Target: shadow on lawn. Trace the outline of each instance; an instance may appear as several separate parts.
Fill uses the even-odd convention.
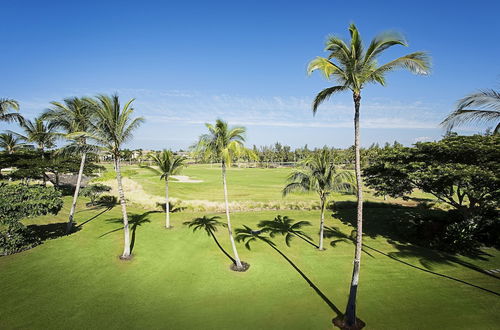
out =
[[[344,315],[337,306],[315,285],[299,267],[280,250],[276,246],[276,245],[269,237],[262,235],[265,232],[258,230],[252,230],[250,227],[244,226],[244,228],[238,228],[235,230],[236,234],[236,240],[239,242],[246,242],[245,247],[250,250],[250,243],[254,241],[261,241],[267,244],[279,254],[291,265],[294,270],[298,272],[301,277],[307,282],[316,293],[331,309],[335,313],[338,318]]]
[[[40,225],[28,225],[27,228],[33,232],[36,237],[40,239],[41,242],[48,240],[70,235],[74,233],[79,230],[79,228],[74,230],[68,234],[66,231],[68,222],[60,222],[58,223],[52,223]]]
[[[387,241],[400,251],[386,253],[363,243],[363,251],[373,257],[366,250],[374,251],[380,254],[405,265],[421,271],[458,282],[481,290],[495,295],[500,296],[500,293],[490,290],[460,279],[433,271],[433,264],[443,264],[450,265],[457,264],[496,279],[500,279],[500,277],[489,273],[475,265],[460,259],[456,256],[430,249],[396,242],[390,239]],[[331,246],[335,247],[338,242],[349,242],[355,245],[355,230],[351,231],[351,235],[347,235],[334,227],[325,227],[325,236],[329,238],[335,238],[331,242]],[[468,256],[470,257],[482,260],[487,260],[486,256],[492,256],[481,251],[476,251],[476,253]],[[422,267],[416,266],[399,258],[406,258],[409,257],[417,257]],[[368,218],[365,213],[365,219]]]
[[[91,221],[95,219],[101,215],[111,210],[114,206],[115,205],[108,205],[110,206],[105,206],[103,210],[90,218],[86,220],[85,220],[81,223],[76,226],[75,227],[75,228],[79,228]]]
[[[153,213],[160,213],[160,211],[150,211],[140,214],[129,214],[129,224],[131,232],[131,237],[130,250],[131,254],[135,245],[137,228],[146,223],[150,223],[149,215]],[[121,227],[111,230],[99,236],[98,238],[101,238],[107,235],[118,231],[123,229],[123,225]],[[107,222],[120,224],[124,223],[122,218],[116,218],[114,219],[110,219],[106,220]]]

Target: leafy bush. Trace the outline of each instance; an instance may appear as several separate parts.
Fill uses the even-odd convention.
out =
[[[20,222],[21,219],[29,217],[35,217],[48,214],[57,214],[62,207],[63,203],[60,192],[52,187],[37,185],[30,186],[21,184],[13,184],[7,185],[0,185],[0,224],[3,228],[0,232],[0,254],[11,254],[37,245],[40,241],[35,235]]]
[[[86,197],[90,198],[90,203],[91,205],[95,205],[98,198],[101,194],[105,192],[109,192],[112,188],[108,186],[103,184],[98,183],[96,184],[88,185],[81,190],[81,194]]]
[[[116,196],[108,195],[104,195],[100,197],[97,202],[97,205],[107,206],[109,207],[113,206],[117,204],[117,198]]]

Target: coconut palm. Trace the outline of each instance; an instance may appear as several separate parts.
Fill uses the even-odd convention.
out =
[[[117,94],[111,96],[105,95],[99,95],[92,99],[87,100],[95,113],[96,118],[95,123],[92,128],[92,138],[96,140],[103,150],[111,155],[113,159],[115,168],[120,202],[122,211],[124,230],[124,250],[121,259],[128,259],[131,257],[130,244],[130,232],[126,206],[126,202],[123,189],[120,162],[120,151],[122,146],[133,137],[133,131],[138,128],[144,120],[143,118],[132,118],[134,110],[132,106],[133,98],[121,106],[119,98]]]
[[[17,121],[20,125],[24,120],[23,116],[16,112],[20,110],[19,109],[19,105],[17,101],[12,99],[0,98],[0,121],[4,121],[9,122]],[[15,112],[11,112],[13,111],[11,110],[17,111]]]
[[[163,150],[162,152],[150,155],[153,163],[158,169],[150,167],[151,169],[160,175],[160,180],[163,179],[165,180],[165,199],[166,205],[165,209],[166,213],[166,217],[165,228],[167,229],[171,228],[170,223],[170,216],[169,193],[169,179],[171,175],[175,175],[179,173],[185,165],[186,158],[182,156],[174,155],[172,151],[168,150]]]
[[[227,187],[226,174],[226,168],[231,165],[232,161],[237,158],[247,150],[243,146],[245,129],[244,127],[239,127],[229,128],[227,122],[217,119],[215,125],[205,124],[210,133],[201,136],[197,145],[198,151],[203,155],[205,159],[214,159],[221,162],[222,175],[227,223],[229,236],[232,247],[237,270],[241,270],[244,268],[239,257],[235,242],[233,236],[230,219]]]
[[[291,241],[293,237],[297,237],[318,248],[319,247],[310,240],[312,240],[303,230],[302,232],[302,227],[311,225],[311,223],[307,221],[301,221],[293,222],[295,221],[287,216],[278,215],[272,220],[264,220],[259,222],[258,227],[262,228],[262,232],[268,232],[272,239],[277,233],[285,237],[285,242],[287,246],[290,246]]]
[[[494,134],[500,133],[500,92],[492,89],[478,92],[467,96],[459,101],[455,110],[445,118],[441,124],[444,127],[449,131],[455,127],[464,124],[472,124],[491,123],[495,125]]]
[[[25,145],[26,144],[22,142],[20,142],[24,140],[20,137],[15,135],[15,134],[8,132],[4,133],[0,133],[0,148],[2,148],[9,154],[11,154]]]
[[[89,145],[87,137],[92,126],[93,112],[89,103],[82,99],[74,97],[64,99],[63,102],[51,102],[52,106],[42,114],[42,118],[48,120],[58,128],[64,130],[64,137],[71,143],[60,150],[64,153],[81,154],[81,161],[76,184],[72,205],[70,210],[67,228],[68,233],[73,227],[73,221],[76,208],[77,199],[79,194],[86,158],[88,151],[93,150],[93,146]]]
[[[331,35],[326,42],[326,49],[329,53],[328,57],[318,57],[310,62],[307,70],[310,75],[314,71],[319,70],[328,81],[336,81],[337,85],[322,90],[315,98],[312,105],[313,113],[316,113],[319,106],[333,95],[342,92],[348,91],[352,92],[354,104],[355,156],[355,168],[357,184],[357,196],[358,200],[357,215],[357,235],[350,294],[346,311],[346,325],[353,327],[356,323],[355,303],[359,278],[359,272],[362,242],[362,184],[360,162],[360,133],[359,120],[362,89],[369,83],[376,83],[384,86],[386,82],[385,76],[388,72],[398,69],[406,69],[413,73],[425,75],[430,72],[430,62],[428,54],[424,52],[415,52],[398,58],[382,65],[377,64],[377,59],[384,51],[393,46],[398,45],[407,46],[407,43],[402,35],[396,32],[385,32],[375,37],[367,48],[363,47],[363,42],[355,25],[351,24],[349,28],[351,41],[347,42],[340,38]]]
[[[208,235],[212,237],[219,248],[234,264],[235,262],[234,258],[225,251],[220,244],[217,239],[214,233],[216,232],[219,226],[226,226],[225,224],[219,221],[220,217],[216,216],[211,217],[203,216],[204,217],[199,217],[192,220],[184,222],[183,224],[188,226],[189,228],[193,228],[193,232],[196,232],[198,230],[204,230]]]
[[[26,120],[26,119],[22,122],[21,127],[24,131],[24,135],[17,133],[13,133],[16,135],[25,140],[36,144],[38,148],[42,153],[43,158],[43,152],[48,148],[54,147],[58,135],[57,132],[57,125],[50,121],[45,120],[42,116],[34,118],[34,120]]]
[[[355,190],[355,179],[351,172],[347,171],[337,172],[334,163],[334,158],[332,154],[328,149],[325,148],[320,151],[307,158],[299,163],[299,167],[295,169],[288,177],[288,183],[282,190],[284,197],[294,191],[313,191],[319,194],[320,202],[320,208],[321,212],[320,217],[319,243],[318,250],[324,250],[324,214],[327,201],[332,192],[338,192],[353,193]]]

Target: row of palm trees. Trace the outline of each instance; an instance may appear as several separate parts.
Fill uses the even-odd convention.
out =
[[[5,133],[4,138],[12,141],[16,139],[36,143],[42,154],[45,149],[54,147],[57,137],[65,140],[67,144],[57,152],[63,154],[67,153],[81,155],[81,162],[71,208],[68,219],[67,231],[71,231],[74,225],[74,217],[87,154],[92,151],[100,150],[112,156],[115,168],[120,202],[122,210],[124,230],[124,248],[121,258],[126,259],[130,258],[130,233],[124,192],[122,182],[120,160],[120,151],[124,144],[131,140],[133,133],[144,120],[140,117],[133,118],[134,109],[132,105],[134,98],[122,105],[117,95],[98,95],[93,98],[81,98],[75,97],[66,99],[62,102],[51,102],[51,107],[40,116],[31,121],[24,118],[17,112],[19,108],[17,102],[10,100],[1,100],[0,113],[0,120],[9,121],[17,121],[24,131],[25,135],[13,132]],[[7,149],[14,152],[13,141]]]

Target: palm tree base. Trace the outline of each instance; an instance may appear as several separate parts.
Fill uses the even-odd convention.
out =
[[[338,316],[332,320],[332,323],[337,327],[343,330],[358,330],[363,328],[366,326],[365,322],[364,322],[358,318],[356,318],[356,323],[353,325],[348,325],[346,321],[346,317],[344,315],[340,315]]]
[[[119,258],[121,260],[127,261],[132,259],[132,255],[124,256],[125,255],[120,255]]]
[[[165,226],[164,229],[168,230],[173,229],[174,226],[170,225],[169,227]]]
[[[242,267],[238,267],[235,263],[231,264],[230,269],[237,272],[244,272],[248,270],[250,266],[251,265],[243,261],[241,261]]]

